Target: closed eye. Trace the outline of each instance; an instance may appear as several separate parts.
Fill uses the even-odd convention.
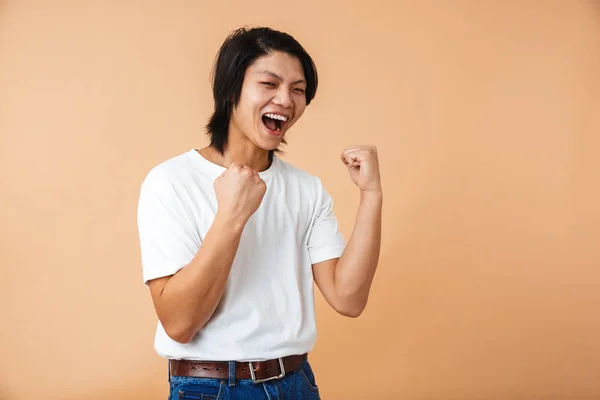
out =
[[[305,92],[305,90],[300,88],[296,88],[295,90],[297,93],[304,94]]]
[[[276,85],[274,83],[270,82],[261,82],[261,84],[262,84],[269,87],[275,87]]]

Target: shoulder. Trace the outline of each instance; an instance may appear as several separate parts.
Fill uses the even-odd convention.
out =
[[[185,152],[161,162],[150,169],[143,180],[142,184],[142,188],[153,188],[157,189],[176,186],[185,181],[191,174],[193,169],[190,152]]]
[[[323,185],[321,179],[317,176],[288,162],[278,158],[279,168],[284,177],[285,181],[289,184],[296,184],[302,187],[303,192],[317,196],[323,189]]]
[[[317,176],[288,162],[278,158],[279,169],[284,175],[287,180],[294,180],[306,184],[312,184],[310,185],[320,184],[320,178]]]

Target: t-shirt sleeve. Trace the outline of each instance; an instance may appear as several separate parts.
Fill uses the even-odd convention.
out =
[[[346,245],[345,239],[339,230],[337,219],[333,211],[333,200],[322,184],[321,180],[317,178],[317,193],[316,214],[308,241],[308,247],[311,263],[314,264],[341,256]]]
[[[137,217],[143,275],[143,280],[145,284],[150,280],[174,274],[190,262],[195,256],[200,246],[200,241],[194,230],[191,218],[181,202],[173,185],[166,175],[156,170],[151,170],[141,186]]]

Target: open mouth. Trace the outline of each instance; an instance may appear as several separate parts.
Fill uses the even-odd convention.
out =
[[[289,117],[283,115],[271,113],[267,113],[262,116],[262,121],[266,128],[271,134],[275,135],[279,135],[283,132],[288,121]]]

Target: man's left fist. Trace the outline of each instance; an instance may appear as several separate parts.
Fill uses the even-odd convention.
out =
[[[341,154],[341,160],[348,168],[352,181],[359,187],[361,191],[370,192],[382,192],[377,150],[375,146],[371,145],[359,145],[357,146],[348,146]]]

